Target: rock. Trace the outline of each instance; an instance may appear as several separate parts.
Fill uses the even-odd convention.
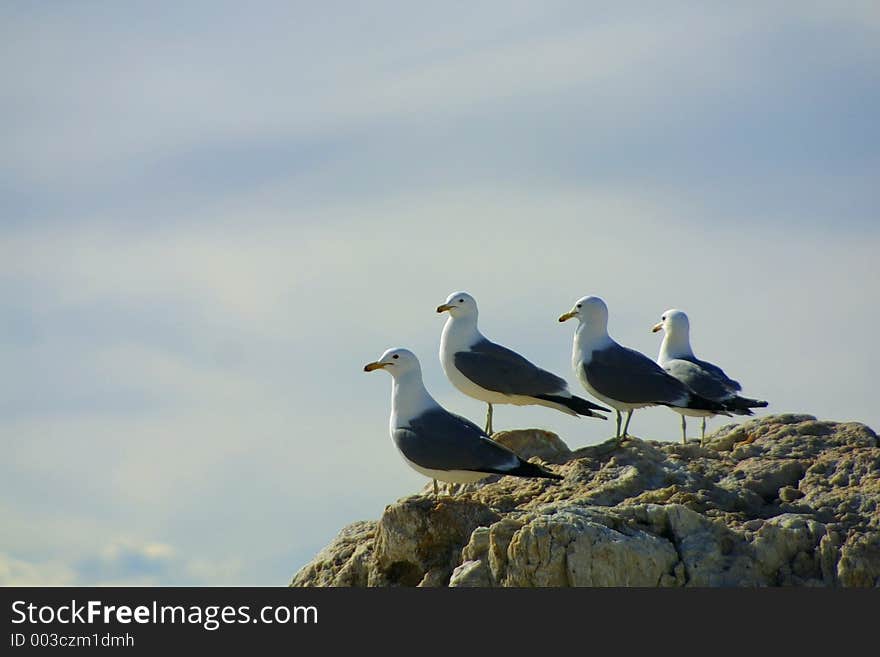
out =
[[[665,576],[674,578],[673,570],[679,557],[669,541],[641,530],[628,528],[621,532],[592,519],[590,514],[575,508],[558,512],[549,516],[541,514],[534,517],[513,536],[507,551],[507,562],[504,576],[495,580],[506,586],[658,586]]]
[[[376,528],[374,543],[374,556],[375,568],[368,579],[370,584],[430,585],[447,584],[453,570],[460,560],[461,550],[477,527],[490,524],[500,517],[485,505],[465,498],[449,497],[435,499],[431,497],[414,496],[387,507]]]
[[[294,576],[291,586],[367,586],[369,578],[369,571],[373,558],[375,532],[377,523],[373,521],[362,521],[346,526],[329,545],[322,550],[308,565],[304,567]]]
[[[496,476],[461,488],[455,496],[434,497],[429,483],[421,493],[389,505],[378,522],[352,523],[294,577],[291,586],[880,586],[880,448],[876,434],[863,424],[819,421],[813,416],[791,414],[766,417],[723,427],[707,438],[705,447],[631,439],[618,448],[612,441],[571,452],[555,434],[535,429],[497,433],[495,439],[527,458],[545,462],[566,478],[561,482]]]
[[[778,498],[784,502],[792,502],[804,496],[802,492],[796,488],[787,485],[780,488],[777,494]]]
[[[565,443],[554,433],[538,429],[507,431],[496,432],[493,436],[494,440],[514,451],[522,458],[526,460],[536,457],[544,461],[552,463],[563,463],[571,457],[571,451]]]
[[[759,568],[769,583],[782,585],[805,584],[812,580],[817,584],[821,583],[822,577],[820,555],[817,549],[826,532],[825,526],[805,516],[794,514],[782,514],[768,520],[756,533],[753,542],[755,560]]]
[[[478,560],[469,560],[464,562],[455,568],[450,579],[449,587],[490,587],[492,583],[486,562]]]
[[[855,536],[848,540],[841,550],[837,568],[837,578],[843,586],[875,587],[880,586],[880,533],[873,532],[869,534]]]
[[[771,500],[777,497],[779,489],[783,487],[795,487],[804,473],[804,466],[800,461],[793,459],[779,459],[756,456],[744,459],[738,463],[731,474],[722,481],[720,485],[730,488],[744,487],[756,493],[766,500]]]

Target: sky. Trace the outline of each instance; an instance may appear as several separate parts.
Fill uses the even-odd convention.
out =
[[[880,427],[877,397],[880,217],[880,10],[875,2],[609,3],[542,2],[295,2],[3,3],[0,7],[0,339],[0,585],[281,585],[350,521],[379,517],[385,505],[419,490],[427,480],[405,466],[388,435],[389,376],[361,368],[391,346],[409,347],[420,357],[427,387],[444,406],[482,424],[486,406],[453,390],[436,357],[443,320],[434,310],[452,291],[467,290],[478,299],[482,332],[579,386],[570,366],[573,325],[555,321],[579,296],[598,294],[609,304],[609,332],[620,342],[656,358],[660,337],[649,330],[671,306],[689,312],[693,349],[743,383],[745,395],[769,400],[768,413],[797,412]],[[574,449],[612,436],[614,423],[570,417],[549,409],[500,406],[495,409],[495,429],[541,427],[557,432]],[[636,411],[630,432],[645,439],[679,440],[679,416],[665,408]]]

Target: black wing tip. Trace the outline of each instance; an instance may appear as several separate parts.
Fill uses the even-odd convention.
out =
[[[693,393],[692,392],[687,401],[686,408],[716,412],[720,414],[732,410],[725,404],[717,402]]]
[[[727,402],[728,408],[726,409],[741,414],[753,415],[750,409],[755,408],[766,408],[769,404],[767,401],[751,399],[737,396]]]
[[[556,480],[564,480],[563,476],[553,472],[537,464],[527,461],[521,461],[519,466],[501,473],[505,475],[530,478],[540,478]]]
[[[572,396],[572,399],[577,401],[592,410],[604,412],[609,413],[614,412],[610,409],[602,406],[591,402],[583,398],[576,396]]]
[[[603,407],[577,396],[565,397],[557,395],[543,394],[541,395],[536,395],[537,398],[563,405],[579,415],[598,418],[605,420],[607,418],[594,412],[599,411],[611,413],[611,410]]]

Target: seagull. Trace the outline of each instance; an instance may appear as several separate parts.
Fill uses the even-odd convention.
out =
[[[701,409],[724,415],[725,409],[722,404],[702,397],[665,371],[658,364],[639,352],[622,346],[612,339],[607,332],[608,308],[600,297],[587,296],[578,300],[570,311],[559,317],[559,323],[575,317],[579,320],[573,343],[572,363],[576,375],[591,395],[615,408],[617,415],[617,437],[619,441],[626,437],[630,420],[635,409],[655,405],[664,405],[675,408]],[[621,437],[621,411],[627,411],[627,416]]]
[[[494,441],[475,424],[442,408],[427,391],[423,383],[420,364],[414,353],[406,349],[394,348],[388,350],[376,361],[365,365],[364,371],[369,372],[382,369],[392,375],[392,390],[390,424],[391,436],[404,459],[411,468],[433,480],[435,495],[437,495],[437,480],[452,484],[473,483],[493,474],[562,480],[561,476],[533,463],[521,459],[514,452]]]
[[[689,319],[685,312],[675,309],[669,309],[662,314],[661,321],[653,326],[652,332],[665,331],[657,361],[665,371],[705,398],[722,403],[726,411],[738,415],[753,415],[752,408],[768,407],[768,402],[742,397],[736,394],[742,390],[740,383],[729,378],[722,369],[711,363],[696,358],[689,343]],[[682,441],[686,444],[686,416],[702,417],[701,445],[705,439],[706,418],[717,414],[711,411],[692,409],[672,408],[681,415]]]
[[[475,299],[467,292],[454,292],[436,309],[438,313],[448,312],[449,316],[443,328],[439,352],[441,364],[451,383],[465,394],[488,404],[485,432],[492,435],[493,404],[538,405],[549,407],[574,416],[580,415],[605,419],[606,417],[593,411],[611,411],[570,393],[565,380],[538,367],[516,352],[490,341],[482,335],[477,326],[478,311]]]

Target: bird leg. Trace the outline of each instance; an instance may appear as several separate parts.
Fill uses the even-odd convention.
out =
[[[492,420],[493,416],[493,405],[490,403],[487,404],[488,407],[486,419],[485,433],[490,436],[493,434]]]
[[[686,434],[686,419],[684,415],[682,413],[681,417],[682,439],[682,444],[686,444],[687,443]]]
[[[457,489],[457,485],[453,483],[447,483],[447,494],[450,496],[454,496],[455,493]]]
[[[706,419],[705,417],[702,418],[701,437],[701,447],[703,444],[705,439]]]
[[[623,432],[623,436],[625,439],[628,435],[628,428],[631,418],[633,414],[633,410],[629,410],[627,414],[627,417],[624,425]]]
[[[439,496],[438,486],[437,481],[436,479],[432,479],[434,496],[437,497]]]
[[[621,429],[621,424],[622,416],[620,411],[615,409],[616,411],[616,438],[620,439]]]

